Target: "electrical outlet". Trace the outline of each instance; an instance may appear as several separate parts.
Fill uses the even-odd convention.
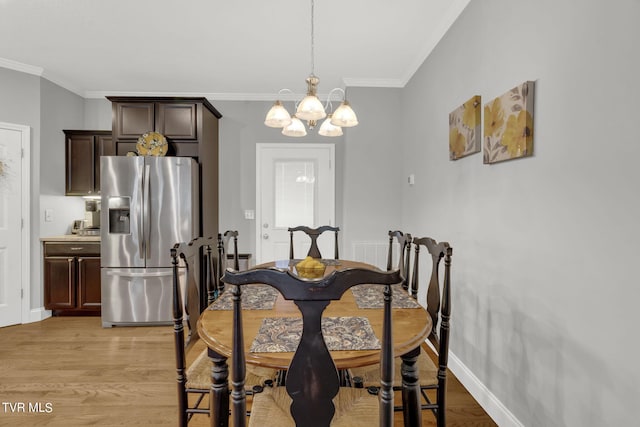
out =
[[[45,209],[44,212],[44,218],[45,222],[52,222],[53,220],[53,213],[52,209]]]

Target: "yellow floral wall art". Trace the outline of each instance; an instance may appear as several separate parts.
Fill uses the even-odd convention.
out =
[[[529,156],[533,155],[533,119],[534,81],[527,81],[488,103],[484,107],[484,136],[483,163],[489,164],[511,159]]]
[[[481,104],[481,100],[480,96],[474,96],[449,114],[449,153],[450,160],[455,160],[480,151],[480,146]]]

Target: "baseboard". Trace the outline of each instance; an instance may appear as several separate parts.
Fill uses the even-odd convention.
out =
[[[51,317],[51,311],[49,310],[45,310],[43,306],[39,308],[33,309],[32,308],[29,314],[29,318],[23,323],[30,323],[44,320],[45,319]]]
[[[449,359],[448,366],[451,371],[462,384],[477,401],[498,426],[503,427],[524,427],[524,426],[480,380],[474,375],[472,371],[468,368],[451,352],[449,352]]]

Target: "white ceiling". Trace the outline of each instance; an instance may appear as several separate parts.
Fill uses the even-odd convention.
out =
[[[220,100],[273,100],[279,89],[288,88],[299,94],[306,90],[304,80],[311,71],[311,9],[309,0],[0,0],[0,66],[42,76],[84,97],[101,97],[108,95],[204,96]],[[320,78],[319,93],[326,94],[331,88],[348,86],[401,87],[405,85],[470,0],[315,0],[315,74]]]

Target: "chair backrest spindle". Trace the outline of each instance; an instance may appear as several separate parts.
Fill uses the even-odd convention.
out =
[[[218,268],[216,278],[216,283],[220,293],[224,292],[225,284],[220,280],[227,267],[227,256],[229,247],[229,243],[232,237],[233,239],[233,262],[235,270],[239,270],[238,240],[238,231],[234,230],[228,230],[223,233],[225,234],[219,233],[218,236],[217,248],[218,252],[218,263],[217,261]]]
[[[398,268],[404,278],[402,285],[403,289],[408,290],[410,281],[409,275],[410,269],[410,256],[412,240],[411,234],[407,233],[406,234],[398,230],[393,231],[389,231],[389,244],[387,262],[387,271],[393,270],[393,253],[394,239],[397,240],[399,247]]]

